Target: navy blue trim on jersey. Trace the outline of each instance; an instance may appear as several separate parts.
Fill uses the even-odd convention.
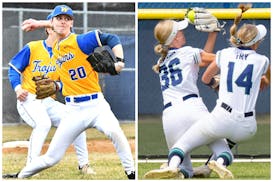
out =
[[[88,55],[93,52],[95,48],[99,47],[98,43],[96,39],[96,31],[92,31],[85,34],[81,34],[77,36],[77,42],[82,52]],[[115,47],[116,45],[121,44],[120,40],[118,36],[114,34],[104,33],[98,32],[100,40],[102,44],[103,45],[107,45],[111,48]]]
[[[180,48],[175,48],[171,47],[171,48],[168,49],[171,50],[176,50]]]
[[[241,46],[242,47],[237,47],[238,49],[245,50],[253,50],[253,49],[249,47],[245,47]]]

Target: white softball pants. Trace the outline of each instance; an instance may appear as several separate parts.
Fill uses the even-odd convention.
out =
[[[93,100],[77,103],[70,102],[66,104],[68,106],[69,110],[66,116],[57,129],[46,154],[39,157],[34,160],[21,171],[18,176],[20,178],[25,178],[33,175],[38,172],[50,167],[58,163],[65,154],[66,151],[70,144],[74,141],[77,136],[88,128],[96,128],[107,136],[111,139],[118,154],[120,158],[125,171],[135,171],[134,163],[129,144],[126,137],[121,129],[118,121],[111,110],[109,105],[106,101],[101,93],[99,93],[98,98]]]
[[[221,102],[217,100],[217,104],[212,113],[201,119],[192,126],[186,132],[176,143],[173,147],[177,147],[181,149],[185,152],[191,151],[193,149],[202,145],[208,144],[218,139],[222,138],[226,138],[236,143],[244,141],[249,139],[255,135],[257,127],[255,116],[254,112],[253,116],[245,117],[243,113],[236,112],[234,109],[230,112],[221,107]],[[225,149],[228,151],[230,149]]]
[[[27,124],[33,128],[29,141],[29,146],[28,150],[27,163],[28,164],[33,161],[34,158],[40,156],[43,145],[48,134],[51,128],[51,126],[58,127],[60,123],[62,117],[64,117],[67,113],[65,105],[57,101],[50,97],[41,100],[37,100],[35,95],[29,93],[27,100],[23,102],[17,101],[17,110],[21,117]],[[78,159],[78,163],[81,168],[84,165],[89,163],[87,146],[86,141],[86,132],[82,132],[74,141],[74,145]]]
[[[169,150],[175,147],[180,148],[180,142],[181,138],[184,138],[184,134],[188,131],[191,126],[201,119],[205,118],[209,113],[201,98],[191,98],[184,101],[175,102],[171,107],[166,108],[163,112],[162,121],[163,119],[163,127],[165,135],[166,140]],[[225,140],[226,139],[220,139],[207,146],[213,151],[213,153],[217,155],[221,154],[225,150],[229,149]],[[185,153],[184,159],[181,165],[182,169],[186,171],[189,175],[189,177],[193,177],[193,172],[190,154],[190,150],[186,150]],[[191,141],[194,140],[194,135],[189,136],[185,138],[185,142],[189,145],[191,145]]]

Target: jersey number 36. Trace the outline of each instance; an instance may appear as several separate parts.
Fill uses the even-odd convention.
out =
[[[160,67],[161,87],[162,92],[163,91],[169,87],[169,85],[175,86],[181,83],[183,79],[182,76],[182,70],[178,68],[175,68],[175,64],[176,65],[180,64],[180,60],[177,58],[176,58],[172,60],[166,65],[164,65]]]

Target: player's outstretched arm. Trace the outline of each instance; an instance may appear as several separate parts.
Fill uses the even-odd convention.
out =
[[[215,60],[216,55],[213,53],[209,53],[205,51],[202,51],[201,54],[201,62],[199,63],[199,67],[205,67],[209,65],[209,64]]]
[[[47,28],[52,27],[50,20],[40,20],[32,19],[28,19],[26,20],[22,23],[21,28],[22,30],[27,32],[37,30],[35,29],[42,28]]]
[[[205,51],[209,53],[213,53],[215,45],[215,44],[217,37],[218,32],[210,32],[208,35],[208,37],[205,45],[203,49]]]
[[[124,58],[123,49],[121,44],[119,44],[114,47],[112,49],[113,52],[116,57],[119,58],[123,59]],[[125,66],[125,63],[123,61],[119,61],[115,63],[115,68],[118,73],[122,71],[122,70]]]
[[[208,67],[204,73],[202,77],[202,82],[207,85],[211,87],[211,88],[216,87],[219,85],[219,81],[221,80],[217,80],[213,77],[219,72],[219,69],[217,65],[215,59]]]

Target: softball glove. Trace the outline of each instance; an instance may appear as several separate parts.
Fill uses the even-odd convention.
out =
[[[195,7],[193,8],[189,8],[186,13],[185,15],[185,19],[187,19],[189,23],[193,24],[194,25],[196,30],[203,32],[219,32],[224,29],[225,23],[225,21],[221,26],[217,18],[204,8]],[[193,10],[195,14],[194,20],[193,22],[189,20],[188,16],[188,12],[190,11]]]
[[[45,76],[36,76],[31,79],[35,82],[36,88],[36,99],[43,99],[50,96],[54,95],[59,89],[59,87],[57,83],[53,80]]]
[[[103,73],[108,73],[111,75],[115,75],[120,74],[116,71],[115,67],[115,63],[120,62],[118,61],[124,62],[124,59],[112,56],[112,54],[107,49],[103,48],[96,48],[94,52],[87,57],[87,60],[91,65],[96,72]]]

